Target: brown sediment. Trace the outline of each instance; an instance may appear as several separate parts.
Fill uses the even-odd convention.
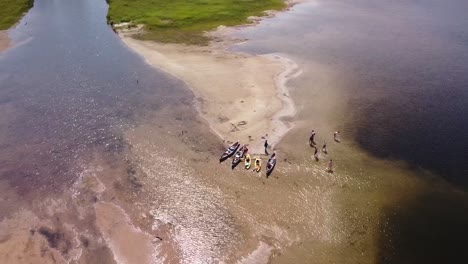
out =
[[[104,202],[100,202],[95,205],[97,226],[98,226],[103,236],[113,253],[115,261],[118,263],[152,263],[157,254],[157,244],[153,244],[153,240],[151,236],[145,233],[133,225],[131,221],[123,209],[112,203]]]
[[[10,39],[7,33],[7,31],[4,31],[0,30],[0,53],[10,47]]]
[[[41,224],[38,217],[30,211],[24,210],[18,212],[10,219],[6,219],[0,222],[0,262],[5,263],[51,263],[56,262],[61,263],[65,263],[65,260],[57,249],[50,247],[47,238],[36,231],[37,226]]]
[[[160,257],[153,254],[160,242],[137,226],[145,226],[141,222],[135,223],[139,215],[128,208],[134,205],[131,192],[136,190],[125,172],[130,167],[126,162],[106,159],[96,155],[92,162],[87,164],[71,188],[64,192],[56,190],[48,195],[44,195],[32,202],[25,202],[15,194],[15,189],[0,181],[0,188],[2,195],[0,202],[0,209],[4,209],[0,217],[0,263],[118,263],[122,260],[127,260],[131,263],[150,263]],[[9,209],[14,205],[28,209]],[[126,207],[125,212],[120,206]],[[131,217],[127,212],[133,213]]]

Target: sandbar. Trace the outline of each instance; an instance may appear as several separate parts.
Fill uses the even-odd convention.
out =
[[[296,64],[292,61],[280,55],[254,55],[228,51],[226,45],[215,43],[205,46],[191,46],[180,44],[164,44],[148,41],[138,40],[125,34],[119,34],[127,46],[145,59],[150,65],[166,72],[185,82],[194,92],[196,105],[202,117],[204,117],[214,132],[227,143],[238,141],[249,144],[250,151],[254,153],[264,153],[263,146],[264,140],[268,139],[270,145],[274,146],[286,133],[292,125],[282,121],[283,117],[295,115],[295,108],[285,85],[286,81],[300,72]]]
[[[6,30],[0,30],[0,52],[1,52],[7,49],[10,45],[10,40]]]

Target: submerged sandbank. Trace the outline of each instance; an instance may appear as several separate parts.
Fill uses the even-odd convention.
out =
[[[8,36],[7,31],[0,31],[0,52],[1,52],[7,49],[10,45],[10,40]]]
[[[295,62],[278,55],[261,56],[230,52],[223,48],[223,44],[214,44],[204,47],[175,44],[162,44],[153,42],[137,40],[131,37],[122,35],[123,41],[134,51],[144,57],[149,64],[173,75],[187,83],[193,90],[196,96],[197,107],[202,116],[207,120],[214,132],[227,142],[239,141],[249,143],[251,150],[256,153],[261,153],[264,139],[268,139],[271,145],[277,143],[291,126],[279,120],[285,116],[292,116],[295,112],[295,108],[287,90],[285,84],[288,79],[296,75],[299,71]]]

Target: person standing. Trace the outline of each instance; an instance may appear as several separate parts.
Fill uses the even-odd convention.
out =
[[[322,152],[326,154],[327,154],[327,145],[325,141],[324,142],[322,148]]]
[[[331,158],[328,163],[327,169],[326,171],[330,173],[334,172],[333,171],[333,161]]]
[[[338,140],[338,135],[340,132],[339,131],[335,131],[334,134],[334,139],[336,142],[340,142],[339,138]]]
[[[268,155],[269,154],[267,148],[268,150],[268,147],[269,145],[267,140],[265,140],[264,145],[265,150],[265,154]]]
[[[312,130],[311,133],[309,140],[309,145],[311,146],[315,145],[315,141],[314,140],[315,134],[316,134],[314,130]]]
[[[314,155],[315,160],[318,161],[319,160],[318,155],[318,148],[317,147],[313,147],[315,148]]]

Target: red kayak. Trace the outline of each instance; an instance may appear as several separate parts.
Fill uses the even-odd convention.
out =
[[[239,164],[240,162],[244,157],[247,151],[247,149],[244,144],[243,146],[240,147],[240,148],[237,152],[232,161],[232,168],[233,168]]]

